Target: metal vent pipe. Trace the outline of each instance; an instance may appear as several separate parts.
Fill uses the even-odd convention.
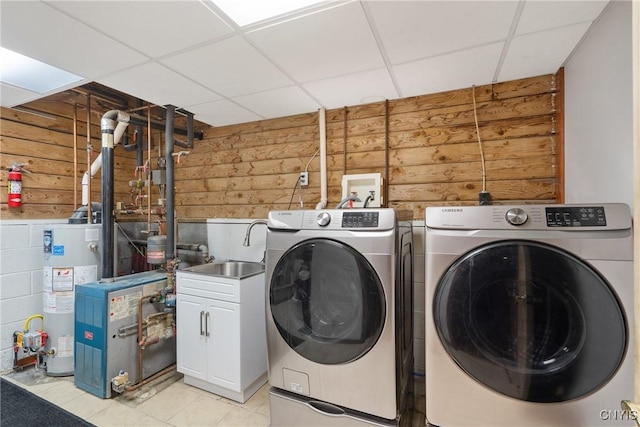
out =
[[[173,105],[166,105],[165,150],[166,169],[165,171],[166,177],[166,194],[167,214],[166,235],[167,233],[166,260],[172,260],[175,256],[175,193],[174,170],[174,161],[173,157],[174,145],[174,130],[175,108]]]

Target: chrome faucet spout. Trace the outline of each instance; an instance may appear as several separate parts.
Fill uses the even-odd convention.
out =
[[[250,246],[250,236],[252,228],[256,225],[261,224],[267,225],[267,221],[263,219],[259,219],[252,222],[251,222],[247,229],[245,237],[243,244],[243,246],[247,247]]]

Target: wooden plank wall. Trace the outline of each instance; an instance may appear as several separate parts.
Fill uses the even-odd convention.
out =
[[[473,95],[474,90],[486,169],[486,188],[495,203],[561,202],[557,185],[563,178],[558,175],[557,160],[562,153],[562,128],[556,129],[558,92],[563,89],[556,84],[556,75],[546,75],[521,80],[327,111],[328,207],[333,207],[341,200],[341,181],[344,174],[379,173],[386,178],[387,206],[413,211],[415,219],[424,218],[424,207],[432,205],[477,204],[478,194],[482,189],[482,165],[474,118]],[[302,203],[306,209],[313,209],[320,200],[320,174],[318,112],[217,128],[205,127],[204,136],[176,166],[176,210],[179,220],[197,220],[216,217],[243,218],[262,218],[272,209],[299,209]],[[74,172],[73,105],[61,100],[47,99],[28,104],[30,108],[50,114],[54,118],[46,118],[5,108],[1,110],[0,135],[1,176],[0,219],[68,218],[74,210],[74,186],[76,190],[76,203],[80,203],[80,179],[86,168],[86,109],[76,111],[78,171]],[[127,152],[118,147],[115,152],[116,200],[130,202],[128,181],[134,179],[135,152]],[[13,162],[23,162],[32,173],[23,175],[23,208],[10,210],[7,206],[7,167]],[[99,152],[100,142],[99,118],[107,110],[96,104],[93,109],[91,133],[96,156]],[[162,132],[151,134],[154,141],[153,158],[164,152]],[[306,168],[309,172],[310,185],[301,190],[296,185],[299,173]],[[100,181],[98,174],[92,182],[92,200],[100,201]]]
[[[473,88],[326,111],[327,128],[328,207],[334,207],[342,198],[341,180],[344,174],[378,173],[388,178],[387,202],[390,207],[411,210],[415,219],[424,218],[424,207],[432,205],[477,204],[482,185],[482,165],[474,118]],[[236,217],[241,218],[265,217],[273,209],[300,209],[300,198],[305,208],[313,210],[320,199],[320,160],[315,154],[319,147],[318,114],[313,113],[234,126],[207,129],[204,138],[176,170],[176,210],[180,218]],[[562,147],[557,147],[556,122],[556,75],[537,77],[475,88],[477,113],[486,167],[486,188],[495,203],[544,203],[557,201],[557,156]],[[299,174],[308,166],[310,186],[294,190]]]

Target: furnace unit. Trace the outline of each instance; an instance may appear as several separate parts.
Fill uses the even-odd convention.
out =
[[[77,387],[102,398],[109,398],[114,394],[133,389],[143,381],[172,367],[176,361],[175,322],[175,307],[172,290],[167,288],[167,273],[145,272],[118,278],[110,283],[93,283],[77,286],[75,300],[75,373],[74,382]]]

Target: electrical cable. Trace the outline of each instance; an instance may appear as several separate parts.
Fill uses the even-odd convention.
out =
[[[291,210],[291,207],[292,203],[295,193],[296,188],[297,188],[300,181],[300,177],[299,176],[294,186],[293,190],[289,204],[288,209],[286,210]]]
[[[318,149],[307,163],[304,169],[304,172],[307,172],[308,170],[308,168],[311,162],[319,153],[320,152],[320,148],[318,148]]]
[[[481,159],[482,173],[482,189],[478,196],[478,200],[480,205],[491,205],[491,195],[487,192],[486,187],[486,167],[482,142],[480,134],[478,121],[476,100],[475,93],[475,84],[472,88],[473,105],[475,126],[477,135],[480,154]]]
[[[483,147],[480,135],[478,122],[476,101],[475,92],[475,84],[472,88],[472,93],[474,113],[475,125],[479,147],[480,154],[481,158],[482,172],[482,192],[486,192],[486,174],[485,161],[484,156]]]

